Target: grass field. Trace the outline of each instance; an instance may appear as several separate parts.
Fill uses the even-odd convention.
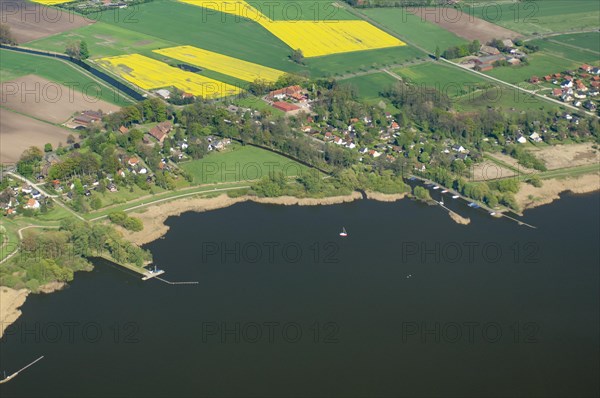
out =
[[[273,1],[269,0],[248,0],[247,3],[251,5],[271,20],[282,21],[295,21],[299,20],[312,21],[323,21],[354,20],[358,18],[345,9],[341,7],[336,6],[334,2],[330,0],[314,0],[308,1],[286,0]]]
[[[600,17],[600,8],[596,0],[567,0],[563,1],[551,0],[536,0],[538,1],[497,3],[479,5],[470,11],[474,17],[480,18],[523,34],[544,33],[597,28]]]
[[[484,73],[510,83],[518,83],[526,81],[532,76],[542,76],[553,73],[561,73],[568,69],[576,69],[580,66],[582,62],[594,60],[593,54],[589,54],[590,58],[577,60],[564,58],[558,55],[540,51],[529,56],[529,65],[525,65],[512,67],[509,66],[496,68]],[[552,43],[547,43],[551,45]]]
[[[27,43],[28,47],[48,50],[63,53],[70,41],[85,40],[88,45],[90,53],[92,59],[134,53],[140,53],[145,54],[150,52],[155,49],[175,46],[176,44],[156,37],[131,30],[129,30],[127,25],[113,25],[101,22],[98,22],[93,24]]]
[[[399,68],[393,69],[393,72],[404,78],[409,82],[415,84],[437,89],[452,98],[462,96],[472,91],[474,88],[483,84],[489,84],[487,80],[471,73],[452,67],[437,63],[427,63],[405,68]]]
[[[0,71],[0,82],[7,81],[26,75],[33,74],[40,76],[54,82],[59,83],[72,88],[77,91],[87,92],[86,94],[91,95],[105,101],[119,105],[127,105],[132,103],[115,94],[115,90],[99,84],[94,80],[75,66],[71,66],[64,62],[43,57],[31,55],[4,50],[0,50],[1,63],[2,67]]]
[[[377,8],[373,9],[360,10],[366,15],[399,35],[408,42],[426,49],[433,53],[438,45],[442,51],[449,47],[467,43],[467,41],[433,24],[423,20],[419,17],[409,13],[402,9],[396,8]]]
[[[600,55],[600,32],[589,32],[591,33],[586,33],[568,34],[564,35],[554,36],[550,38],[552,41],[556,41],[572,46],[578,47],[584,49],[590,50]]]
[[[457,109],[467,112],[475,111],[479,112],[489,107],[496,108],[501,108],[506,111],[516,112],[520,113],[529,110],[558,110],[560,106],[538,98],[509,87],[498,84],[493,84],[488,87],[456,99],[454,104]]]
[[[568,44],[553,41],[551,38],[549,39],[532,40],[529,43],[539,46],[542,51],[562,59],[580,63],[592,63],[597,64],[600,60],[600,53],[595,53],[591,50],[576,48]]]
[[[247,146],[242,146],[235,144],[230,151],[219,153],[212,153],[208,155],[203,159],[182,163],[181,167],[193,176],[193,182],[196,184],[206,184],[230,182],[240,182],[248,180],[255,180],[269,175],[269,172],[283,172],[288,176],[295,176],[310,170],[305,166],[279,155],[259,148]]]
[[[392,86],[398,81],[395,78],[384,72],[380,72],[372,74],[354,77],[341,81],[340,84],[353,86],[357,89],[360,98],[369,102],[377,101],[381,100],[380,93]]]

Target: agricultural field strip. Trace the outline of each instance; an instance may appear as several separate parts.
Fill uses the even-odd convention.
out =
[[[184,3],[235,15],[250,19],[258,23],[293,49],[301,49],[306,58],[348,52],[387,48],[406,45],[405,43],[363,20],[299,21],[276,21],[272,20],[253,7],[241,0],[234,0],[230,1],[224,0],[215,1],[205,0],[177,0]]]
[[[285,73],[278,70],[253,63],[195,47],[191,46],[179,46],[170,48],[155,50],[153,52],[199,67],[208,69],[246,81],[252,82],[258,79],[262,79],[270,82],[274,82]]]
[[[242,92],[240,88],[194,73],[181,70],[164,63],[139,54],[128,55],[104,58],[97,60],[97,63],[128,81],[146,90],[155,89],[174,86],[179,89],[204,98],[218,98],[238,94]]]

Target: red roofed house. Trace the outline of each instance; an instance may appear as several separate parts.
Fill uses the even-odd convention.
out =
[[[580,67],[580,69],[585,71],[588,72],[592,71],[593,68],[590,65],[584,64]]]
[[[149,131],[149,134],[159,141],[161,143],[163,143],[165,138],[172,129],[172,123],[168,121],[165,121],[160,123],[154,127]]]
[[[119,132],[123,134],[127,134],[129,131],[129,129],[124,126],[120,126],[119,128]]]
[[[299,85],[294,85],[277,90],[271,91],[268,95],[269,98],[274,99],[278,99],[280,100],[286,98],[284,97],[300,94],[300,93],[302,89]]]
[[[128,160],[128,164],[131,166],[135,166],[139,163],[139,159],[136,157],[132,157]]]
[[[562,94],[562,90],[557,88],[556,87],[553,91],[553,95],[557,96],[561,96]]]
[[[536,84],[539,83],[540,79],[536,76],[532,76],[530,79],[530,83]]]
[[[40,204],[36,199],[30,198],[27,203],[24,207],[24,208],[31,209],[38,209],[40,208]]]
[[[298,106],[290,103],[284,102],[274,102],[272,106],[275,108],[287,113],[288,112],[294,111],[300,109]]]

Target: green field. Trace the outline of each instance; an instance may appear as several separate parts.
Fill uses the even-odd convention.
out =
[[[183,163],[181,167],[193,176],[193,183],[198,184],[207,184],[231,182],[239,182],[259,179],[269,175],[270,171],[278,172],[282,171],[288,176],[295,176],[308,171],[307,167],[277,154],[259,148],[234,144],[229,151],[212,153],[202,159]]]
[[[426,49],[432,53],[434,52],[438,45],[442,51],[449,47],[468,43],[465,39],[461,38],[446,30],[439,27],[434,24],[424,21],[419,17],[409,13],[403,9],[395,8],[377,8],[373,9],[359,10],[363,13],[375,21],[385,26],[389,29],[397,34],[406,41]]]
[[[599,55],[600,55],[600,32],[589,32],[591,33],[586,33],[568,34],[564,35],[554,36],[548,39],[553,41],[557,41],[568,45],[573,46],[592,51]]]
[[[402,63],[425,55],[410,46],[349,53],[305,59],[306,65],[299,65],[289,60],[292,49],[257,23],[231,15],[215,12],[207,13],[204,8],[178,2],[174,0],[157,0],[150,3],[136,5],[134,13],[117,10],[108,10],[99,15],[99,23],[77,29],[30,43],[32,47],[62,52],[69,40],[85,39],[89,46],[92,59],[102,57],[136,52],[157,58],[156,54],[152,53],[152,49],[178,45],[190,45],[293,73],[310,73],[313,77],[332,76],[377,67]],[[203,71],[202,74],[230,83],[237,83],[221,75]],[[319,8],[313,2],[288,2],[293,5],[302,4],[301,9]],[[355,18],[347,11],[341,9],[334,15],[341,19],[343,14],[350,18]],[[326,2],[318,0],[317,5],[327,9]]]
[[[522,92],[510,87],[496,83],[486,88],[466,95],[456,100],[455,104],[456,108],[464,112],[479,111],[488,107],[497,108],[501,108],[506,111],[520,113],[524,111],[541,109],[546,110],[556,110],[561,108],[558,104],[554,104]]]
[[[548,74],[555,73],[561,73],[566,70],[572,69],[576,69],[587,59],[577,60],[564,58],[557,55],[540,51],[529,56],[529,65],[516,66],[512,67],[511,66],[499,67],[485,73],[489,75],[511,83],[518,83],[523,82],[529,79],[533,76],[541,77]],[[593,59],[593,55],[589,58]]]
[[[272,20],[291,21],[307,20],[312,21],[325,21],[348,20],[354,20],[358,18],[353,15],[344,8],[337,7],[333,1],[329,0],[313,0],[309,1],[285,0],[274,1],[270,0],[248,0],[247,2]]]
[[[596,0],[536,0],[538,1],[495,3],[478,6],[468,12],[475,17],[491,22],[523,34],[544,33],[598,28],[598,22],[600,18],[600,8]]]
[[[426,63],[424,64],[403,68],[399,68],[393,69],[393,72],[401,76],[408,82],[436,89],[446,94],[451,98],[465,95],[477,86],[488,83],[485,79],[472,73],[453,67],[438,63]]]
[[[126,29],[130,26],[120,26],[99,22],[97,23],[30,42],[26,44],[29,47],[48,50],[63,53],[69,42],[80,40],[86,40],[92,58],[97,58],[134,53],[141,53],[148,54],[154,49],[174,46],[177,44],[148,35]]]
[[[597,64],[600,60],[600,53],[594,53],[593,51],[584,49],[576,48],[568,44],[553,41],[552,38],[547,39],[531,40],[529,43],[539,46],[542,51],[562,59],[569,60],[580,63],[590,63]]]
[[[352,86],[357,89],[360,98],[369,102],[382,100],[381,99],[380,93],[392,86],[398,81],[395,78],[384,72],[381,72],[372,74],[354,77],[341,81],[340,84]]]
[[[108,102],[120,105],[127,105],[132,103],[123,98],[115,95],[113,90],[98,83],[76,66],[72,66],[65,62],[44,57],[25,54],[7,50],[0,50],[0,55],[2,68],[0,72],[0,82],[11,80],[24,75],[34,74],[54,82],[62,84],[77,90],[77,87],[100,87],[103,89],[98,91],[98,98]]]

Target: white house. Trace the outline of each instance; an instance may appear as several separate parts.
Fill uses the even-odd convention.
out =
[[[537,142],[541,142],[542,140],[541,136],[536,132],[533,132],[529,137],[532,141]]]
[[[517,138],[517,142],[521,143],[522,144],[526,143],[527,141],[527,140],[523,135],[519,135]]]

